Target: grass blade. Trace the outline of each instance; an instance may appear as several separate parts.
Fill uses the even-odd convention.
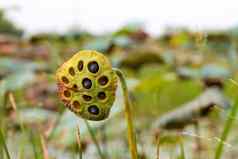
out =
[[[220,139],[221,139],[220,143],[219,143],[217,148],[216,149],[215,155],[215,159],[220,159],[222,155],[224,147],[224,143],[226,140],[229,134],[229,132],[230,132],[235,119],[235,117],[238,111],[238,98],[236,98],[235,102],[231,110],[230,111],[224,127],[222,135]]]
[[[156,152],[156,156],[157,158],[155,159],[160,159],[160,136],[158,136],[156,143],[156,149],[157,147]]]
[[[0,158],[4,159],[2,158],[4,158],[3,154],[4,154],[2,147],[0,147]]]
[[[61,108],[63,110],[60,110],[60,113],[55,122],[53,126],[54,128],[53,127],[51,133],[50,131],[48,137],[48,141],[50,141],[53,137],[55,133],[56,129],[60,122],[62,118],[65,111],[64,107],[62,105]]]
[[[180,155],[179,159],[185,159],[185,154],[183,142],[181,140],[180,145]]]
[[[41,148],[42,148],[43,155],[43,159],[49,159],[49,155],[46,143],[45,144],[45,140],[43,136],[44,135],[40,135]]]
[[[3,147],[4,152],[5,151],[7,158],[7,159],[11,159],[10,154],[9,152],[6,144],[4,135],[2,129],[0,129],[0,142]]]
[[[42,152],[40,152],[39,148],[41,144],[40,141],[39,137],[33,134],[38,134],[38,132],[36,132],[30,131],[30,139],[32,143],[33,148],[34,156],[35,159],[42,159],[43,157],[42,156]]]
[[[82,159],[82,148],[80,136],[80,130],[78,125],[76,135],[78,147],[79,155],[79,159]]]
[[[98,153],[101,159],[105,159],[105,157],[101,150],[98,142],[96,138],[95,134],[93,130],[89,124],[87,120],[84,120],[86,125],[89,132],[96,147]]]

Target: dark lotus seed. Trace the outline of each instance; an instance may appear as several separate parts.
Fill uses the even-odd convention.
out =
[[[90,106],[88,108],[88,112],[94,115],[98,115],[99,113],[99,108],[95,105]]]
[[[108,78],[105,76],[101,76],[103,77],[100,77],[98,81],[100,85],[106,85],[108,82]]]
[[[82,82],[83,87],[87,89],[90,89],[92,85],[92,83],[90,79],[86,78],[84,78]]]
[[[80,107],[80,103],[78,101],[74,101],[73,104],[74,108],[79,109]]]
[[[78,63],[78,70],[81,71],[83,70],[83,61],[81,59]]]
[[[105,92],[99,92],[98,94],[98,98],[102,100],[106,98],[106,96]]]
[[[75,83],[73,86],[73,89],[77,89],[78,87]]]
[[[87,101],[89,101],[93,98],[91,96],[87,95],[83,95],[84,100]]]
[[[75,74],[74,68],[72,67],[70,67],[69,70],[70,75],[74,76]]]
[[[69,79],[68,81],[67,77],[64,76],[61,78],[64,83],[67,84],[69,83]]]
[[[99,69],[99,66],[97,62],[95,61],[93,61],[89,63],[88,66],[88,70],[92,73],[97,73]]]
[[[70,97],[71,95],[71,93],[67,90],[64,91],[64,96],[66,97]]]

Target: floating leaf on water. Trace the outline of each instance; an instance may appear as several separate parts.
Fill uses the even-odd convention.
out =
[[[207,65],[205,66],[201,69],[201,73],[202,77],[207,78],[220,78],[225,79],[229,77],[230,77],[231,73],[229,70],[223,67],[215,65]]]
[[[99,38],[96,38],[96,39],[89,42],[83,47],[83,49],[92,50],[96,50],[101,52],[105,52],[111,47],[112,43],[112,39],[108,37],[103,37]]]
[[[20,122],[19,120],[16,121],[19,125],[21,121],[22,122],[23,124],[27,124],[42,123],[49,121],[49,119],[53,119],[56,118],[57,115],[58,114],[52,111],[49,111],[45,109],[37,108],[28,108],[26,109],[20,109],[19,112],[19,116],[21,116],[22,117]]]
[[[20,71],[24,70],[22,71],[30,70],[28,71],[33,71],[41,69],[45,69],[46,67],[47,66],[42,63],[31,62],[26,60],[20,60],[5,58],[1,58],[0,61],[0,71],[7,71],[5,70],[12,72]]]
[[[19,72],[12,74],[8,76],[2,80],[0,82],[0,99],[1,103],[3,101],[3,97],[6,92],[9,91],[13,91],[19,89],[23,87],[30,82],[33,81],[34,77],[35,77],[33,72],[29,71],[19,71]]]
[[[185,78],[187,79],[187,78],[191,79],[192,77],[192,79],[199,78],[200,76],[200,71],[197,69],[190,68],[186,67],[181,67],[176,70],[176,71],[181,78]]]
[[[117,46],[125,47],[129,47],[132,43],[131,39],[125,36],[116,36],[118,37],[114,37],[113,40],[113,44],[115,44]]]
[[[33,72],[29,71],[21,71],[10,75],[3,79],[3,81],[6,81],[0,83],[0,87],[4,87],[5,89],[5,91],[12,90],[10,91],[14,91],[14,90],[22,88],[22,87],[32,81],[33,81],[34,77],[35,77]],[[2,86],[3,85],[5,86]]]
[[[151,50],[141,49],[137,49],[135,50],[129,54],[123,59],[121,61],[119,65],[123,67],[129,67],[134,69],[138,69],[139,68],[143,65],[145,64],[162,63],[164,62],[162,56],[161,58],[160,52],[157,51],[159,50]]]
[[[30,82],[32,82],[35,76],[33,72],[29,71],[18,71],[18,72],[11,74],[5,78],[1,80],[0,81],[0,103],[2,103],[4,99],[4,96],[7,91],[13,91],[19,89],[20,89]]]
[[[137,107],[135,111],[145,115],[145,114],[149,114],[154,116],[157,117],[179,106],[180,105],[193,99],[202,91],[202,84],[200,81],[196,80],[186,80],[184,81],[177,79],[175,74],[173,73],[161,73],[161,74],[155,71],[153,75],[149,75],[145,74],[143,80],[140,81],[133,91],[134,100]]]
[[[156,128],[163,129],[181,129],[185,127],[187,125],[196,122],[199,118],[207,116],[213,109],[216,105],[219,109],[225,109],[230,107],[230,103],[229,102],[218,88],[209,88],[203,93],[199,96],[193,100],[168,113],[167,113],[158,119],[155,125]]]
[[[163,59],[163,60],[166,64],[170,64],[171,65],[175,63],[175,54],[171,52],[163,52],[165,53],[161,54],[161,56]]]

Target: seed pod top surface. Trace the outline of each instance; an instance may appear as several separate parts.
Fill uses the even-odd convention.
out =
[[[65,106],[69,108],[73,112],[79,116],[86,119],[91,120],[102,120],[108,117],[110,110],[115,99],[115,93],[117,86],[117,77],[115,73],[112,69],[112,67],[108,59],[102,54],[98,52],[94,51],[87,50],[85,51],[81,51],[77,53],[67,61],[61,65],[58,69],[56,73],[56,77],[58,84],[58,90],[60,99],[64,102]]]

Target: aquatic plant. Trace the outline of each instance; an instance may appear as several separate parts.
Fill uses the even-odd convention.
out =
[[[58,82],[58,90],[60,99],[64,102],[65,106],[77,115],[83,118],[88,120],[99,121],[108,118],[111,108],[115,100],[115,94],[117,86],[118,78],[121,82],[124,97],[125,113],[125,117],[127,121],[128,129],[128,140],[132,159],[137,159],[137,152],[135,135],[133,125],[129,98],[128,91],[125,79],[123,73],[118,69],[113,69],[108,59],[101,53],[94,51],[87,50],[85,51],[81,51],[77,53],[67,61],[60,66],[56,73],[56,77]]]

